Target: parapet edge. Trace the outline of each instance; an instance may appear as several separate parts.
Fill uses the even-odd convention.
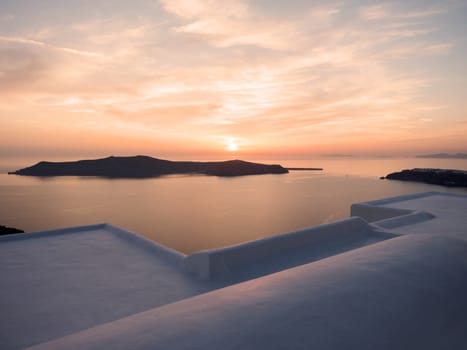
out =
[[[66,234],[70,234],[82,232],[87,231],[92,231],[106,228],[107,223],[101,223],[97,224],[79,226],[75,226],[63,228],[47,230],[33,231],[22,233],[0,236],[0,242],[12,241],[30,239],[38,239],[36,238],[55,236]]]
[[[110,224],[105,224],[105,228],[112,233],[117,237],[137,246],[151,253],[155,253],[168,261],[174,263],[179,267],[183,267],[183,260],[186,256],[186,255],[174,249],[168,247],[146,238],[140,235],[117,226]]]
[[[288,255],[292,256],[305,247],[309,247],[309,256],[320,256],[317,260],[339,254],[328,247],[339,246],[342,252],[357,249],[355,243],[359,242],[362,246],[371,244],[398,236],[397,234],[386,232],[377,226],[370,224],[360,217],[352,217],[346,219],[327,224],[310,227],[295,231],[283,233],[227,247],[196,252],[185,257],[184,262],[185,269],[189,272],[204,280],[223,279],[245,268],[253,267],[266,261],[271,261]]]

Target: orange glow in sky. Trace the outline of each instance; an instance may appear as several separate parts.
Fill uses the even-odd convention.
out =
[[[0,3],[0,157],[36,156],[40,158],[142,154],[171,158],[224,158],[234,153],[239,157],[305,157],[334,153],[374,155],[383,154],[405,155],[444,152],[467,152],[467,20],[467,4],[463,1],[397,1],[365,2],[345,1],[173,0],[118,2],[99,0],[92,2],[69,2],[45,0],[39,2],[9,1]]]

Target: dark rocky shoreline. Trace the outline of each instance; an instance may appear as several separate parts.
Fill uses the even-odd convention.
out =
[[[24,231],[16,228],[0,225],[0,236],[2,235],[6,235],[20,233],[24,233]]]
[[[389,174],[384,178],[391,180],[411,181],[444,186],[449,187],[467,187],[467,171],[460,170],[446,169],[417,168],[416,168],[411,170],[407,169]]]

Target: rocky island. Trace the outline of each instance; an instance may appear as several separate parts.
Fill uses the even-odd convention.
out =
[[[460,170],[442,169],[420,168],[416,168],[410,170],[406,169],[399,172],[395,172],[388,175],[384,178],[392,180],[412,181],[451,187],[467,187],[467,171]]]
[[[9,174],[45,177],[50,176],[92,176],[114,178],[143,178],[156,177],[165,175],[188,174],[199,174],[226,177],[248,175],[271,174],[281,174],[288,173],[288,169],[276,164],[272,165],[248,162],[240,160],[234,160],[214,162],[174,161],[160,159],[138,155],[140,156],[120,157],[111,156],[103,159],[73,161],[67,162],[54,162],[42,161],[32,166],[11,172]]]

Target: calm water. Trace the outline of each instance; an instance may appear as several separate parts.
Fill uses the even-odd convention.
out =
[[[467,170],[467,160],[405,159],[320,159],[305,161],[276,161],[284,166],[293,167],[324,167],[324,172],[298,171],[283,175],[269,175],[223,178],[200,176],[185,176],[148,179],[110,179],[68,177],[46,178],[25,177],[0,174],[0,224],[17,227],[29,231],[107,222],[120,226],[185,253],[238,243],[278,233],[329,222],[348,217],[351,203],[404,194],[428,191],[440,191],[467,194],[466,189],[451,189],[439,186],[383,180],[378,177],[404,168],[423,167],[454,168]]]

